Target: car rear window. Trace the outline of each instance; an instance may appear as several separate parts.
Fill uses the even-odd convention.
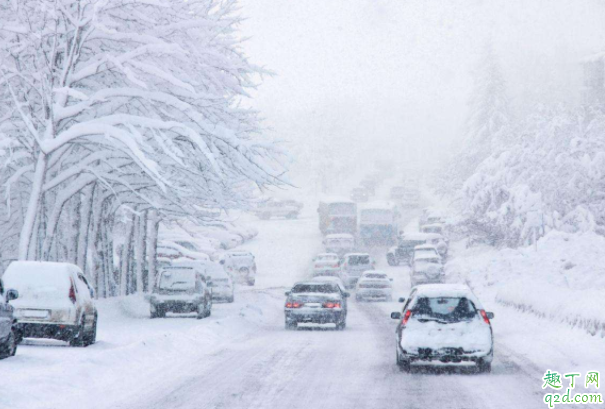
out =
[[[388,277],[384,274],[376,274],[370,273],[365,275],[364,278],[381,279],[385,279]]]
[[[334,293],[339,291],[336,286],[332,284],[300,284],[294,286],[291,292],[294,293]]]
[[[412,310],[414,317],[420,320],[425,319],[431,319],[448,322],[456,322],[471,319],[476,316],[477,311],[472,302],[465,297],[423,297],[418,299]]]
[[[352,256],[348,256],[348,264],[351,265],[365,265],[370,264],[370,256],[368,255],[350,255]]]
[[[195,277],[195,271],[192,269],[176,269],[172,270],[167,270],[163,271],[160,279],[159,288],[169,290],[188,290],[194,288],[196,280]]]

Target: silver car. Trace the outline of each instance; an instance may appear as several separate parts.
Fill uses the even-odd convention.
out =
[[[69,342],[71,346],[87,346],[93,344],[96,340],[98,314],[94,301],[94,292],[80,268],[74,264],[66,263],[23,261],[16,261],[10,264],[3,277],[6,287],[17,290],[20,298],[10,301],[15,310],[17,343],[23,338],[50,338]]]
[[[366,271],[374,269],[375,262],[369,254],[365,253],[349,253],[344,256],[342,266],[342,277],[347,288],[354,288],[362,274]]]
[[[5,292],[4,286],[2,281],[0,278],[0,359],[6,358],[15,355],[17,348],[16,336],[14,332],[14,327],[16,323],[13,312],[13,307],[8,302],[18,298],[18,292],[15,290],[8,290]]]

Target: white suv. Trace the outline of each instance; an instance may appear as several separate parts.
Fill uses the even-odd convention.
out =
[[[17,290],[20,298],[10,301],[15,310],[17,342],[21,341],[23,337],[40,338],[51,338],[69,342],[73,346],[87,346],[93,344],[96,340],[97,318],[97,310],[93,301],[94,293],[86,278],[78,266],[67,263],[20,261],[10,264],[3,277],[6,288]]]

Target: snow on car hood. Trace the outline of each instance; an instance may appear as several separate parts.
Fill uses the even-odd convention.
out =
[[[478,315],[470,321],[464,321],[444,324],[436,321],[429,321],[423,322],[413,318],[408,323],[406,327],[402,332],[401,347],[409,353],[415,354],[419,348],[430,348],[434,350],[439,350],[445,348],[463,348],[465,352],[479,351],[486,352],[490,350],[492,345],[491,338],[492,338],[490,326],[484,323],[482,319]]]

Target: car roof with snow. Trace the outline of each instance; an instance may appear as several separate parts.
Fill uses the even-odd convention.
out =
[[[369,277],[372,279],[389,279],[389,275],[386,272],[378,270],[368,270],[364,272],[363,272],[361,278],[368,278],[368,276],[373,275],[378,275],[382,277]]]
[[[333,283],[337,285],[343,289],[344,291],[345,287],[345,286],[343,282],[340,278],[331,276],[316,276],[318,277],[314,277],[311,281],[327,283]]]
[[[376,210],[380,209],[385,210],[392,210],[395,206],[392,202],[384,201],[374,201],[369,203],[361,204],[360,206],[361,210]]]
[[[340,203],[355,204],[355,202],[347,198],[335,196],[327,196],[320,198],[319,202],[328,204],[333,203]]]
[[[421,244],[423,245],[418,245],[414,247],[414,251],[423,250],[433,250],[437,251],[437,247],[431,244]]]
[[[421,254],[416,254],[414,258],[415,261],[421,261],[438,260],[439,262],[441,261],[441,257],[439,255],[435,254],[427,254],[419,253]]]
[[[352,256],[370,256],[369,253],[348,253],[343,256],[346,258]]]
[[[331,239],[354,239],[353,235],[344,233],[339,233],[341,234],[330,234],[325,236],[325,238],[326,240]]]
[[[317,254],[316,258],[339,258],[337,254],[335,253],[321,253]]]
[[[426,297],[465,297],[474,302],[479,309],[482,309],[481,305],[478,299],[471,289],[467,285],[461,284],[423,284],[415,287],[415,298]]]

